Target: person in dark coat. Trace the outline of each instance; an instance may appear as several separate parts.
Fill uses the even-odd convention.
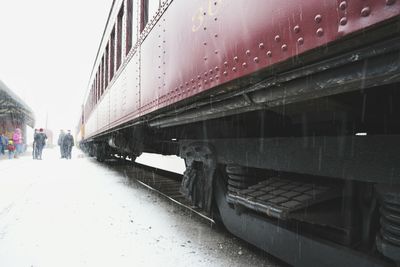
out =
[[[72,148],[74,145],[74,139],[70,132],[70,130],[68,130],[67,134],[64,136],[63,141],[63,146],[65,154],[66,159],[71,159],[71,154]]]
[[[63,140],[65,136],[65,134],[63,130],[60,130],[59,138],[58,139],[58,143],[57,141],[59,148],[60,146],[60,152],[61,158],[65,158],[65,152],[63,144]]]
[[[37,159],[38,154],[37,145],[37,136],[39,132],[39,130],[37,129],[35,129],[34,132],[33,150],[32,154],[33,158],[33,159]]]
[[[44,132],[42,128],[39,129],[39,133],[37,133],[35,137],[36,137],[35,142],[36,142],[37,154],[37,159],[42,160],[42,152],[44,147],[46,143],[47,136]]]
[[[5,155],[5,151],[8,145],[8,139],[4,133],[1,133],[0,136],[0,155]]]

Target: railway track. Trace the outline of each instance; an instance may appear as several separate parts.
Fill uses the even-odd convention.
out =
[[[176,205],[196,216],[200,219],[214,227],[216,222],[200,209],[192,205],[179,191],[183,175],[168,171],[137,163],[132,163],[130,160],[114,159],[104,162],[110,167],[123,174],[130,181],[134,181]]]

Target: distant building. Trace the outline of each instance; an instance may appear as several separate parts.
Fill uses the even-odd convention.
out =
[[[5,134],[9,139],[13,133],[16,128],[20,128],[22,130],[24,142],[26,145],[26,127],[29,126],[33,128],[35,123],[35,120],[33,112],[29,106],[19,97],[13,92],[0,80],[0,132]]]

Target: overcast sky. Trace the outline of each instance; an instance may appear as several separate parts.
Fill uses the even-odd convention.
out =
[[[0,79],[32,108],[36,117],[36,128],[45,128],[46,114],[48,112],[48,127],[58,133],[58,129],[73,129],[79,120],[80,110],[92,67],[107,19],[112,0],[70,0],[64,1],[58,0],[0,0]]]

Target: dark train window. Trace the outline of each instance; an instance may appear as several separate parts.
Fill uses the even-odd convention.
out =
[[[142,32],[147,24],[148,23],[149,15],[149,0],[142,0],[141,11],[141,19],[140,32]]]
[[[107,45],[106,48],[104,58],[104,88],[103,93],[107,88],[108,84],[109,72],[108,74],[109,68],[109,45]]]
[[[93,106],[94,106],[96,98],[95,94],[97,93],[95,93],[98,89],[98,73],[96,73],[95,80],[95,86],[93,92],[94,92],[93,95],[93,104],[92,102]]]
[[[114,62],[115,54],[115,26],[111,34],[110,41],[110,81],[112,80],[114,76],[115,66],[115,60]]]
[[[101,72],[100,76],[101,80],[100,78],[100,90],[99,99],[102,94],[104,90],[104,57],[103,55],[101,62],[100,74]]]
[[[118,14],[117,25],[117,49],[116,62],[116,66],[117,70],[118,70],[121,64],[122,48],[122,30],[124,11],[124,6],[121,6],[121,8]]]
[[[129,52],[132,46],[132,32],[133,14],[133,7],[132,0],[127,0],[127,11],[126,30],[126,54],[125,52],[126,56]]]

